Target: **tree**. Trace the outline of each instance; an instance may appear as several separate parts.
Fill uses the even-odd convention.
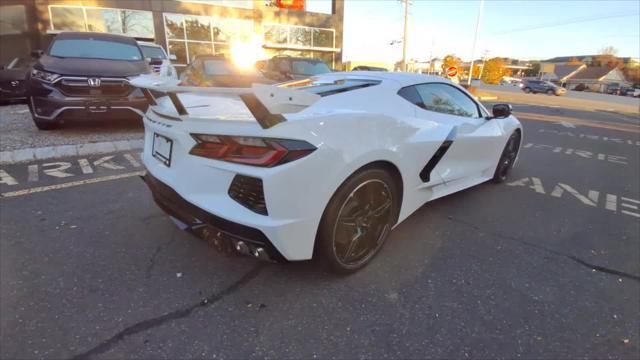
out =
[[[612,46],[607,46],[601,49],[600,49],[598,53],[602,55],[610,55],[615,57],[617,55],[618,51],[619,50]]]
[[[595,66],[605,66],[611,68],[616,68],[614,67],[623,68],[624,66],[624,62],[620,59],[615,56],[615,55],[606,54],[602,54],[597,56],[593,58],[592,65]]]
[[[511,75],[511,70],[505,67],[505,61],[501,58],[494,58],[487,60],[484,64],[484,68],[482,72],[482,82],[490,84],[498,84],[502,78],[502,77]]]
[[[442,67],[443,72],[450,67],[455,67],[459,69],[460,70],[461,63],[461,59],[457,57],[451,54],[444,57]]]

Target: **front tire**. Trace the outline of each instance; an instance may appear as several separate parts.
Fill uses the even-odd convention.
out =
[[[555,95],[555,91],[550,89],[551,90],[547,90],[547,94],[551,96],[554,95]]]
[[[501,183],[506,181],[509,172],[513,166],[517,157],[520,145],[521,137],[520,133],[517,131],[512,134],[507,142],[503,151],[500,158],[493,177],[493,182],[497,183]]]
[[[527,87],[526,86],[523,90],[524,92],[528,94],[529,93],[531,93],[531,89]]]
[[[369,168],[356,173],[346,180],[331,198],[323,215],[319,228],[317,239],[319,254],[333,272],[344,274],[352,273],[366,266],[380,250],[397,219],[399,198],[398,186],[393,178],[387,171],[377,168]]]

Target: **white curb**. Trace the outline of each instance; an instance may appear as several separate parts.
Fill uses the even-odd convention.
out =
[[[5,151],[0,151],[0,164],[3,165],[29,161],[51,159],[65,157],[107,153],[119,151],[125,151],[142,149],[144,145],[144,140],[125,140],[109,142],[90,143],[73,145],[63,145]]]

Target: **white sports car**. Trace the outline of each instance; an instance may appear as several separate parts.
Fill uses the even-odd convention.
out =
[[[144,120],[145,144],[143,160],[148,172],[144,178],[157,204],[181,226],[208,240],[220,249],[251,255],[261,259],[294,261],[320,257],[338,272],[352,272],[365,266],[381,248],[391,229],[427,202],[489,180],[503,182],[516,161],[522,138],[522,127],[507,104],[494,105],[492,115],[464,89],[442,78],[415,74],[374,72],[328,73],[327,74],[277,85],[255,85],[249,89],[193,88],[175,86],[145,77],[134,80],[134,84],[142,88],[151,104]]]

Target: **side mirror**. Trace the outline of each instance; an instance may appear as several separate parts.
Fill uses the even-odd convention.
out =
[[[502,104],[495,104],[492,109],[492,114],[494,115],[490,118],[505,118],[510,116],[512,112],[512,106],[509,104],[500,103]]]
[[[36,58],[34,59],[40,58],[43,54],[44,52],[41,50],[32,50],[30,54],[32,58]]]
[[[170,54],[168,58],[170,59],[168,60],[175,61],[177,60],[177,56],[174,54]]]

